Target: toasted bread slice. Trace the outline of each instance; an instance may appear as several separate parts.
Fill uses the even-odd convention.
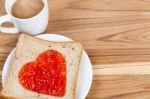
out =
[[[1,96],[6,98],[13,99],[13,98],[18,99],[75,99],[76,85],[79,68],[81,57],[83,50],[81,44],[76,42],[54,42],[42,40],[35,37],[30,36],[25,34],[21,34],[19,38],[19,40],[17,44],[14,62],[13,62],[8,79],[1,93]],[[56,50],[60,52],[65,56],[66,62],[66,80],[67,78],[66,85],[66,91],[64,96],[60,97],[43,94],[32,91],[30,91],[24,88],[20,83],[18,76],[20,70],[24,64],[28,62],[33,61],[38,57],[38,55],[48,49]]]

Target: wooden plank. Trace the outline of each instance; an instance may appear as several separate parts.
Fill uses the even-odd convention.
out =
[[[2,15],[6,14],[5,9],[5,0],[0,0],[0,15]]]
[[[150,10],[150,6],[149,5],[150,1],[148,0],[60,0],[62,1],[58,0],[49,0],[49,5],[51,9],[64,9],[62,8],[71,9],[87,10],[107,10],[116,11],[116,10],[123,11],[127,11],[125,10],[131,11],[135,11]]]
[[[143,76],[139,75],[130,76],[130,75],[105,75],[101,76],[94,76],[92,87],[90,92],[87,98],[85,99],[149,99],[150,97],[150,76],[148,75]]]
[[[94,75],[150,75],[150,62],[148,62],[142,63],[138,62],[136,63],[132,63],[128,64],[130,63],[122,64],[108,64],[106,65],[107,64],[103,65],[93,65],[94,73]]]

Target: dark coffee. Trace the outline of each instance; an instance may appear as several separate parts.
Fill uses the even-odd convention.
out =
[[[13,5],[11,11],[12,15],[15,17],[24,19],[29,18],[30,18],[36,15],[43,9],[44,5],[43,1],[41,0],[17,0]]]

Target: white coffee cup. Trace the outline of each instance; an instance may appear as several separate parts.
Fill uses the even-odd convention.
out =
[[[34,35],[39,34],[44,32],[48,23],[48,2],[47,0],[43,0],[44,4],[44,6],[42,10],[36,15],[30,18],[24,19],[17,18],[12,15],[11,11],[12,7],[16,0],[6,0],[5,6],[7,14],[8,15],[1,16],[0,19],[0,32],[7,33],[15,34],[16,33],[24,32]],[[13,28],[2,27],[1,25],[6,22],[8,21],[11,22],[15,25],[14,26]]]

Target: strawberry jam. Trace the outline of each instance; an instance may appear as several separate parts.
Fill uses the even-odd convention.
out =
[[[55,50],[47,50],[39,55],[35,61],[29,62],[24,65],[21,69],[19,73],[19,80],[22,86],[27,89],[31,91],[34,91],[40,93],[49,95],[56,96],[60,97],[65,95],[66,87],[66,62],[64,56],[59,52]]]

